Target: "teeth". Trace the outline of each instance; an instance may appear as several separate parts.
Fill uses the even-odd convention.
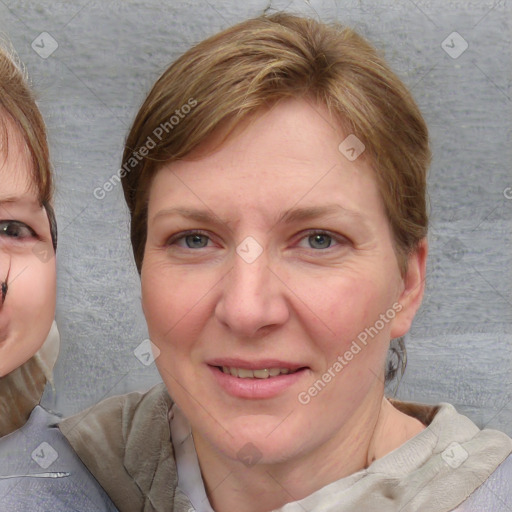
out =
[[[265,379],[269,377],[269,371],[268,369],[265,369],[261,370],[255,370],[252,372],[254,375],[254,377],[261,379]]]
[[[282,374],[289,374],[290,370],[287,368],[281,368],[259,369],[253,370],[241,368],[236,368],[223,366],[222,369],[223,373],[236,377],[241,378],[249,378],[266,379],[270,377],[275,377]]]

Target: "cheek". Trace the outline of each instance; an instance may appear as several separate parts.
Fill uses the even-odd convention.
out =
[[[374,277],[369,274],[341,272],[339,276],[330,275],[325,277],[313,276],[306,278],[303,274],[295,276],[290,286],[295,292],[306,308],[310,329],[315,330],[312,334],[313,339],[322,339],[334,349],[341,350],[367,328],[373,326],[378,319],[381,313],[385,313],[393,304],[394,296],[389,287],[385,286],[378,277]],[[386,323],[381,330],[388,334],[391,325]]]
[[[9,319],[9,336],[2,350],[2,367],[0,373],[5,374],[9,373],[26,362],[40,349],[46,338],[55,315],[56,289],[56,281],[55,258],[47,262],[36,261],[32,259],[24,261],[18,260],[12,263],[10,277],[12,281],[9,286],[5,303],[6,313]]]
[[[51,321],[55,315],[56,284],[56,273],[55,258],[54,256],[46,262],[33,257],[13,261],[10,273],[10,279],[12,279],[7,296],[13,307],[13,313],[17,315],[24,315],[27,320],[36,322],[41,321]]]
[[[197,341],[210,315],[208,313],[208,289],[205,285],[205,276],[201,276],[199,271],[188,273],[176,267],[172,268],[158,258],[145,257],[141,273],[142,306],[148,327],[149,337],[160,351],[155,363],[170,394],[183,410],[187,410],[190,398],[185,389],[192,390],[200,379],[196,374],[198,369],[195,363],[195,351],[199,345]]]
[[[55,315],[56,289],[56,275],[55,256],[45,263],[40,260],[32,261],[25,265],[17,265],[17,272],[14,265],[12,269],[15,273],[10,275],[18,276],[9,288],[8,297],[12,302],[13,314],[16,318],[26,324],[26,328],[35,331],[42,331],[49,327]]]
[[[186,344],[186,340],[194,336],[194,331],[198,326],[197,317],[204,310],[208,288],[202,275],[197,271],[189,271],[171,266],[149,255],[144,260],[141,275],[142,305],[151,340],[161,349],[168,349],[174,340],[179,339],[182,346]]]

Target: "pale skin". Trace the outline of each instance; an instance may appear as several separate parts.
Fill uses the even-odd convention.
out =
[[[49,222],[45,210],[38,199],[36,187],[32,177],[32,164],[25,143],[15,128],[8,121],[8,152],[3,148],[0,155],[0,281],[7,281],[7,290],[4,303],[0,305],[0,377],[5,376],[26,362],[40,349],[48,334],[55,315],[56,289],[56,269]]]
[[[207,144],[185,160],[169,163],[157,172],[151,187],[148,208],[148,234],[142,269],[142,301],[151,339],[161,351],[156,363],[170,393],[189,421],[209,499],[215,511],[266,512],[302,498],[332,482],[368,466],[423,430],[421,422],[398,411],[384,397],[384,364],[390,339],[405,335],[420,304],[424,287],[427,246],[424,240],[409,258],[407,274],[400,273],[388,220],[369,161],[363,155],[351,163],[337,149],[344,137],[323,107],[304,100],[288,100],[242,124],[221,147]],[[274,361],[300,370],[294,375],[274,377],[286,383],[275,394],[263,386],[263,395],[237,394],[232,385],[243,378],[226,376],[216,364],[253,368]],[[352,341],[397,302],[402,308],[379,332],[306,406],[298,402],[298,395],[308,389],[349,348]],[[256,260],[248,264],[235,250],[250,235],[263,250]],[[238,453],[249,443],[257,449],[256,465],[244,466]]]

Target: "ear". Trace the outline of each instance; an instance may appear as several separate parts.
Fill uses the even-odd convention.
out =
[[[428,250],[428,244],[426,238],[421,240],[416,249],[408,258],[407,272],[403,277],[403,288],[398,301],[402,309],[397,309],[397,313],[393,321],[391,332],[391,338],[397,338],[403,336],[409,331],[414,317],[421,304],[425,287],[426,265]]]

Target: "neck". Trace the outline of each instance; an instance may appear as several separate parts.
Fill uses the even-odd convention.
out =
[[[328,484],[350,475],[369,466],[372,462],[397,448],[425,428],[419,421],[395,409],[382,393],[361,406],[339,432],[324,444],[301,456],[275,464],[256,465],[252,467],[245,467],[241,462],[226,458],[213,450],[210,444],[198,433],[194,431],[194,439],[208,496],[213,508],[217,512],[228,512],[234,510],[241,512],[267,512],[283,506],[284,504],[302,499]]]

